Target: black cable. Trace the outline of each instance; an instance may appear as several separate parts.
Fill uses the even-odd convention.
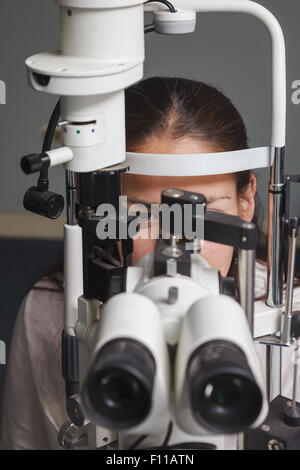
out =
[[[174,422],[170,421],[166,435],[164,440],[161,446],[144,448],[139,450],[162,450],[160,449],[169,450],[216,450],[216,446],[214,444],[202,442],[190,442],[180,443],[168,445],[173,429],[173,423]],[[141,435],[127,450],[135,450],[149,435]]]
[[[170,11],[170,12],[175,13],[176,11],[175,7],[172,4],[172,3],[167,0],[148,0],[145,4],[155,2],[161,3],[168,7]],[[155,24],[148,24],[150,25],[145,25],[144,30],[144,32],[145,34],[156,31],[155,30]]]
[[[148,24],[150,25],[145,25],[144,29],[144,33],[146,34],[152,32],[156,31],[155,30],[155,25],[153,24]]]
[[[42,150],[43,153],[49,151],[51,148],[56,129],[60,116],[60,100],[59,100],[56,105],[50,118],[46,133],[44,138]]]
[[[56,105],[52,114],[50,118],[46,133],[43,142],[42,153],[44,153],[51,150],[53,140],[55,133],[59,120],[61,111],[60,108],[60,99]],[[40,175],[38,183],[38,187],[40,191],[47,191],[49,186],[48,175],[48,168],[44,168],[40,173]]]
[[[181,442],[183,443],[173,445],[169,447],[170,451],[172,447],[172,449],[185,450],[215,450],[218,448],[213,444],[211,444],[207,442]]]
[[[62,293],[62,291],[57,289],[54,289],[46,287],[37,287],[33,286],[32,285],[31,290],[35,290],[46,291],[53,292]]]
[[[174,13],[176,12],[176,9],[175,8],[170,1],[166,0],[149,0],[144,4],[156,2],[161,3],[168,7],[171,12]]]
[[[217,449],[215,445],[210,443],[201,442],[199,443],[179,443],[168,447],[169,450],[173,449],[184,450],[215,450]]]
[[[135,450],[138,446],[140,444],[149,436],[147,435],[143,435],[141,436],[135,441],[133,443],[129,448],[128,450]]]
[[[173,423],[171,420],[168,427],[167,433],[163,442],[162,446],[159,446],[158,449],[161,449],[167,447],[173,428]],[[149,436],[147,435],[142,435],[135,441],[133,443],[129,448],[128,450],[134,450]]]
[[[161,447],[163,448],[168,446],[168,442],[169,442],[173,429],[173,423],[171,420],[168,427],[167,433]]]
[[[217,450],[217,448],[214,444],[202,442],[186,442],[182,443],[172,444],[171,446],[167,446],[163,449],[165,450]],[[163,448],[159,446],[160,447],[152,447],[141,449],[144,450],[160,450]]]

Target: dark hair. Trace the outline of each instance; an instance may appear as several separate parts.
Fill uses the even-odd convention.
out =
[[[154,137],[166,136],[176,140],[188,136],[214,144],[219,151],[240,150],[248,147],[248,141],[246,129],[243,120],[231,101],[215,88],[201,82],[180,78],[172,78],[154,77],[142,81],[126,90],[126,132],[127,146],[132,152],[138,146],[149,138]]]
[[[142,81],[128,88],[125,95],[126,103],[126,128],[127,150],[133,151],[148,139],[154,137],[166,136],[171,139],[179,139],[187,136],[210,143],[219,151],[234,151],[248,148],[248,139],[245,124],[240,114],[233,104],[222,92],[211,86],[197,81],[182,78],[154,77]],[[263,218],[262,205],[258,195],[256,195],[256,209],[253,221],[256,225],[258,233],[257,246],[257,259],[263,262],[266,261],[266,237],[261,229]],[[243,171],[235,174],[238,194],[242,193],[250,184],[251,171]],[[235,252],[228,275],[236,278],[237,270],[237,260]]]
[[[248,139],[245,124],[240,114],[233,104],[222,92],[207,84],[192,80],[177,78],[154,77],[142,81],[126,90],[126,133],[128,150],[134,151],[150,137],[166,137],[177,140],[186,137],[190,137],[211,143],[218,151],[234,151],[248,148]],[[256,193],[255,214],[253,220],[257,227],[257,259],[262,262],[266,262],[266,237],[262,229],[263,218],[263,210],[260,198]],[[252,171],[247,170],[235,173],[237,193],[241,194],[249,185]],[[237,276],[237,260],[235,251],[228,275],[233,277]]]

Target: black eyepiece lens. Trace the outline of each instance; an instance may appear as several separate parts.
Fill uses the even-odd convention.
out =
[[[217,406],[221,407],[225,409],[235,405],[240,402],[243,396],[244,390],[244,384],[240,378],[228,375],[230,376],[222,376],[218,378],[218,381],[212,381],[208,383],[205,389],[205,398],[213,404]]]
[[[142,384],[134,376],[127,374],[123,371],[114,370],[116,371],[111,371],[99,379],[99,398],[101,398],[106,406],[113,409],[122,409],[128,406],[132,406],[142,391]]]
[[[88,413],[91,419],[100,426],[117,431],[128,429],[139,424],[146,418],[150,411],[152,403],[152,394],[154,385],[155,369],[155,362],[151,352],[142,344],[132,339],[122,338],[107,343],[98,353],[93,364],[83,387],[83,399]]]
[[[219,434],[232,434],[244,431],[252,425],[258,417],[262,407],[262,395],[259,387],[248,365],[247,360],[242,350],[232,343],[218,340],[209,342],[199,347],[193,354],[189,362],[187,370],[187,377],[191,407],[194,418],[202,427]]]

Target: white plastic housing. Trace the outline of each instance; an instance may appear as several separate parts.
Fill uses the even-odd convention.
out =
[[[123,293],[114,296],[105,304],[100,314],[100,319],[91,336],[90,350],[91,352],[91,364],[93,363],[93,359],[102,346],[111,341],[120,338],[126,338],[136,340],[145,345],[153,355],[156,366],[156,370],[151,411],[147,418],[139,425],[126,431],[131,434],[154,434],[159,432],[163,427],[167,427],[170,419],[170,415],[169,392],[170,386],[169,382],[170,378],[169,361],[167,347],[165,340],[159,312],[155,304],[149,299],[136,293],[130,294]]]
[[[191,33],[195,31],[196,23],[196,14],[194,11],[190,11],[179,9],[175,13],[168,11],[162,10],[154,13],[154,17],[155,31],[160,34],[184,34]]]
[[[66,147],[61,147],[56,149],[46,152],[50,159],[50,167],[52,167],[66,163],[72,160],[73,156],[73,154],[70,148]]]
[[[66,96],[79,96],[103,94],[123,89],[142,78],[144,57],[144,25],[143,0],[132,2],[124,0],[121,6],[112,1],[110,6],[104,2],[94,2],[94,8],[86,8],[86,2],[74,2],[74,6],[69,6],[67,2],[62,2],[61,11],[61,35],[62,43],[60,52],[43,53],[26,59],[31,87],[39,91]],[[51,77],[49,83],[44,85],[39,84],[34,72]]]
[[[105,139],[104,128],[104,115],[101,120],[101,114],[98,119],[95,123],[85,124],[78,124],[74,123],[63,126],[63,141],[66,146],[73,147],[87,147],[97,145],[103,143]]]
[[[187,311],[196,300],[207,295],[217,295],[219,292],[219,276],[217,271],[210,268],[208,264],[203,258],[197,254],[191,256],[192,260],[191,269],[191,278],[179,274],[174,277],[164,276],[154,277],[147,282],[138,284],[135,289],[136,292],[151,299],[157,307],[160,313],[165,336],[165,341],[169,344],[173,345],[178,343],[183,319]],[[169,288],[177,288],[178,296],[176,303],[170,305],[168,302]],[[127,288],[130,288],[128,283],[133,283],[134,270],[138,270],[139,267],[128,268]],[[143,265],[140,261],[139,266]]]
[[[75,335],[74,331],[78,318],[78,307],[77,300],[83,293],[83,273],[82,240],[82,229],[77,225],[64,225],[64,273],[65,279],[69,282],[65,282],[64,297],[64,329],[66,333],[71,336]]]
[[[62,135],[63,143],[72,149],[73,159],[65,165],[65,169],[76,172],[87,172],[114,165],[122,162],[125,158],[126,149],[125,134],[125,102],[124,89],[118,92],[89,97],[63,97],[61,101],[62,113],[65,120],[72,122],[71,126],[67,125],[65,128],[67,132],[63,131]],[[89,123],[95,120],[95,126],[88,124],[75,124],[78,123]],[[95,128],[95,133],[91,132]],[[81,134],[76,134],[78,130]]]
[[[270,35],[272,44],[272,116],[271,145],[278,148],[285,147],[286,137],[286,58],[285,41],[282,29],[279,23],[272,13],[263,6],[256,2],[248,0],[173,0],[172,2],[176,9],[184,9],[194,11],[198,13],[213,12],[220,12],[243,13],[253,16],[263,23]],[[162,6],[157,3],[151,3],[145,6],[145,11],[156,11],[161,10]]]
[[[72,124],[85,123],[88,127],[91,121],[96,121],[97,132],[89,135],[87,126],[83,131],[80,139],[74,139],[71,130],[63,139],[63,143],[71,148],[74,157],[70,163],[65,165],[65,169],[76,172],[88,172],[121,163],[125,160],[125,120],[124,89],[143,78],[144,46],[144,17],[143,0],[81,1],[66,1],[57,1],[61,8],[61,35],[62,43],[60,52],[50,52],[36,55],[26,60],[30,85],[38,91],[61,96],[61,114],[63,120],[69,120]]]
[[[130,168],[129,173],[153,176],[190,176],[213,175],[224,174],[254,169],[272,167],[274,160],[274,149],[271,147],[261,147],[242,150],[204,154],[143,154],[127,152],[126,163]]]
[[[128,0],[124,0],[117,5],[112,1],[108,3],[100,2],[94,2],[94,8],[86,8],[86,1],[76,2],[80,5],[74,7],[65,5],[67,2],[59,2],[61,6],[62,32],[62,53],[69,56],[96,59],[111,64],[142,62],[144,59],[144,33],[143,29],[144,19],[143,0],[133,2]]]
[[[232,342],[243,351],[247,359],[248,364],[254,376],[261,391],[263,399],[262,407],[258,417],[251,427],[255,428],[262,424],[266,417],[268,412],[268,406],[266,398],[262,371],[244,311],[236,301],[227,296],[220,295],[218,296],[209,296],[201,298],[191,306],[184,319],[176,357],[175,376],[175,390],[176,416],[179,426],[186,432],[197,434],[207,434],[207,430],[199,425],[192,415],[187,386],[186,373],[188,362],[192,354],[199,346],[213,340],[226,340]]]

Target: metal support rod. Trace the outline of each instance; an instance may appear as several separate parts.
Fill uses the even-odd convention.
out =
[[[278,21],[270,11],[255,1],[219,0],[171,0],[176,9],[186,9],[195,11],[199,13],[228,12],[242,13],[250,15],[260,20],[264,25],[268,31],[271,38],[272,48],[272,115],[271,146],[282,148],[285,144],[286,132],[286,60],[285,41],[282,29]],[[145,11],[156,11],[166,7],[158,3],[151,3],[144,6]]]
[[[67,222],[64,227],[64,315],[64,330],[67,335],[74,336],[74,330],[78,317],[78,307],[77,303],[78,299],[83,293],[83,265],[82,242],[82,232],[81,228],[78,224],[76,217],[76,203],[78,195],[77,173],[66,171],[66,187],[67,209]]]
[[[256,250],[240,250],[239,253],[238,271],[239,281],[239,286],[240,302],[246,314],[250,329],[253,336],[254,334],[254,303],[255,269],[255,264]]]
[[[292,408],[295,410],[297,406],[296,401],[297,397],[298,381],[298,362],[297,359],[294,365],[294,369],[293,384],[293,393]],[[295,352],[296,354],[299,348],[298,345],[296,349],[295,348]]]
[[[297,340],[294,345],[295,347],[293,361],[294,366],[293,369],[293,390],[292,401],[287,403],[287,405],[284,411],[283,418],[285,424],[299,429],[300,423],[300,408],[297,403],[298,384],[299,380],[298,381],[299,359],[300,359],[299,354],[299,337],[297,337]]]
[[[76,204],[78,196],[78,177],[77,173],[66,170],[66,187],[67,209],[67,225],[77,225],[76,212]]]
[[[284,246],[285,201],[284,194],[285,189],[284,176],[284,163],[285,147],[281,148],[275,148],[274,163],[271,169],[269,189],[269,202],[268,225],[268,276],[267,305],[271,307],[280,307],[283,303],[283,268]]]
[[[268,399],[269,403],[271,400],[270,401],[271,392],[271,385],[270,381],[271,379],[271,375],[269,372],[269,366],[271,358],[271,345],[266,345],[266,354],[265,358],[266,370],[266,392]]]
[[[293,294],[294,282],[296,251],[297,236],[298,228],[298,219],[296,218],[291,220],[291,224],[289,228],[289,247],[288,260],[287,283],[286,294],[285,309],[282,315],[281,336],[281,342],[290,346],[291,342],[291,335],[292,313]]]
[[[282,375],[281,371],[282,361],[282,348],[278,346],[267,345],[266,352],[266,375],[267,391],[268,401],[270,402],[280,394],[281,394],[282,386],[281,379]]]
[[[242,451],[240,450],[245,450],[245,434],[243,433],[239,433],[237,436],[237,450]]]

